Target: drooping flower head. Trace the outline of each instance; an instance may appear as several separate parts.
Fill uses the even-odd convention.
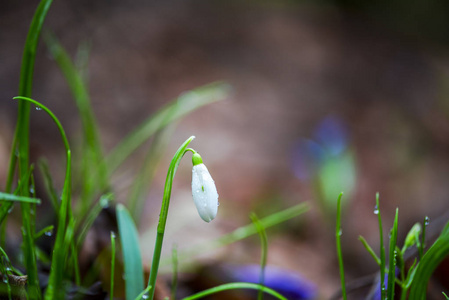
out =
[[[218,195],[214,181],[211,176],[207,168],[203,163],[201,156],[196,152],[194,152],[192,158],[193,167],[192,172],[192,194],[194,202],[197,208],[199,214],[202,219],[207,222],[212,221],[216,217],[219,203],[218,202]]]

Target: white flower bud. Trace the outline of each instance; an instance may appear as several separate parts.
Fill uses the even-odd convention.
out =
[[[204,221],[209,222],[216,217],[219,203],[218,202],[218,195],[215,184],[207,168],[202,162],[193,166],[192,175],[192,194],[194,202],[197,208],[198,212],[200,216]]]

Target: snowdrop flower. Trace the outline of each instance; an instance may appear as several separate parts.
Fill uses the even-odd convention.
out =
[[[216,217],[219,203],[218,202],[218,195],[215,184],[208,170],[204,164],[203,164],[201,156],[196,152],[194,152],[192,158],[193,167],[192,174],[192,194],[194,202],[197,208],[199,214],[202,219],[207,222],[212,221]]]

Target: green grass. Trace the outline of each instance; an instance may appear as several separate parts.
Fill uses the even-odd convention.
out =
[[[347,298],[345,279],[344,271],[343,260],[341,245],[341,236],[342,232],[341,223],[341,199],[344,193],[340,193],[340,194],[337,201],[337,205],[336,226],[336,233],[335,231],[336,243],[337,255],[338,259],[340,275],[341,283],[341,292],[344,300],[348,299]]]
[[[6,278],[5,286],[0,287],[0,293],[9,298],[23,291],[15,289],[14,280],[26,274],[27,282],[25,293],[28,299],[58,300],[66,298],[68,289],[72,284],[84,291],[88,287],[84,277],[98,279],[99,268],[94,263],[84,275],[80,269],[79,254],[91,229],[103,211],[114,206],[117,218],[120,247],[116,256],[116,237],[111,232],[110,239],[111,247],[105,250],[110,251],[110,285],[109,298],[113,300],[115,288],[124,283],[127,300],[153,298],[160,265],[166,262],[160,258],[174,178],[181,160],[194,137],[189,138],[180,146],[168,168],[149,279],[146,288],[136,223],[142,218],[143,205],[160,161],[166,154],[167,147],[179,119],[204,106],[226,98],[231,88],[226,83],[218,82],[202,86],[182,94],[154,113],[132,131],[108,153],[104,152],[95,115],[93,111],[87,81],[88,51],[82,48],[82,58],[79,63],[73,61],[54,35],[47,33],[46,44],[66,80],[69,89],[77,106],[82,128],[82,139],[79,147],[74,148],[77,152],[72,160],[72,149],[60,121],[47,106],[31,98],[36,51],[42,27],[52,1],[42,0],[37,7],[28,32],[23,54],[18,95],[18,113],[5,189],[0,195],[0,223],[2,227],[2,246],[6,244],[5,235],[8,215],[16,202],[20,203],[22,241],[21,254],[13,260],[25,268],[24,274],[12,264],[6,252],[7,247],[0,247],[0,273]],[[379,197],[377,193],[375,211],[378,218],[380,242],[378,255],[362,236],[358,238],[380,268],[380,284],[382,299],[394,300],[395,286],[399,286],[401,299],[421,300],[426,298],[428,282],[437,267],[449,254],[449,222],[436,240],[427,250],[425,241],[428,218],[412,227],[401,249],[398,245],[398,233],[400,229],[397,208],[389,239],[388,263],[386,256]],[[196,255],[237,242],[258,233],[261,242],[260,277],[259,284],[240,282],[223,284],[187,297],[183,300],[200,299],[220,292],[238,289],[253,289],[258,291],[258,300],[268,293],[276,299],[287,299],[280,294],[264,285],[264,272],[267,262],[268,243],[265,230],[309,211],[308,204],[302,203],[259,219],[255,214],[251,215],[251,223],[207,242],[185,250],[174,248],[172,254],[173,274],[171,297],[175,298],[178,281],[178,268],[184,263],[193,261]],[[32,104],[46,112],[57,126],[64,145],[66,169],[63,180],[54,180],[47,163],[42,159],[38,163],[47,196],[41,199],[36,195],[34,166],[30,161],[30,117]],[[141,168],[131,185],[127,203],[131,212],[121,204],[115,204],[111,176],[136,150],[151,141]],[[335,236],[343,299],[347,299],[349,293],[346,289],[341,242],[342,222],[341,193],[337,202]],[[54,208],[55,219],[54,224],[40,224],[36,212],[36,206],[47,200]],[[56,234],[49,258],[37,244],[53,230]],[[38,265],[47,266],[50,270],[45,295],[40,288]],[[416,246],[418,254],[411,266],[407,267],[404,256],[405,250]],[[114,275],[123,270],[125,277],[124,282],[118,282]],[[77,196],[75,205],[76,209],[72,212],[72,194]],[[61,192],[53,182],[63,182]],[[100,262],[101,254],[96,258]]]
[[[265,277],[265,269],[267,262],[267,258],[268,246],[267,237],[265,229],[255,213],[250,213],[250,217],[252,221],[256,227],[258,232],[261,244],[261,255],[260,264],[261,268],[259,281],[259,285],[263,286],[264,285]],[[262,300],[263,298],[263,289],[260,289],[258,293],[258,300]]]

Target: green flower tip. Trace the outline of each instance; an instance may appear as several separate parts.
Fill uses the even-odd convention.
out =
[[[192,162],[193,166],[195,166],[203,163],[201,156],[196,152],[192,155]]]
[[[404,251],[408,248],[413,246],[414,245],[419,243],[419,235],[421,234],[422,230],[421,224],[420,223],[416,223],[410,230],[406,237],[403,248],[403,252]]]

